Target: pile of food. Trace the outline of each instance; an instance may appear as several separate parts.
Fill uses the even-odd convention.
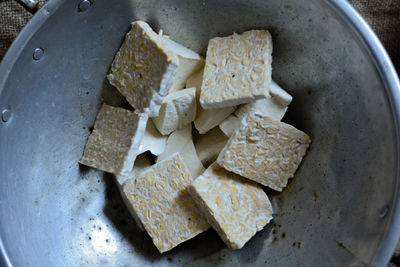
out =
[[[173,41],[161,32],[157,34],[144,21],[135,21],[112,64],[108,78],[135,110],[133,111],[103,104],[98,114],[93,131],[88,140],[80,163],[115,175],[125,202],[140,228],[148,232],[159,251],[164,252],[212,227],[230,248],[239,249],[271,220],[273,213],[271,204],[261,185],[280,191],[286,186],[289,178],[293,177],[310,143],[310,136],[281,121],[292,99],[290,95],[271,80],[272,38],[268,30],[253,30],[225,37],[212,38],[209,42],[205,61],[200,55]],[[148,153],[157,156],[155,163],[148,158]]]

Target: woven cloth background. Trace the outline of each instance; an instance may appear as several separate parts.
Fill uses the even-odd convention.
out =
[[[382,41],[398,71],[400,71],[400,0],[349,0],[354,6],[359,11],[372,27]],[[27,22],[31,18],[31,14],[14,1],[8,0],[0,0],[0,61],[7,49],[22,28]],[[398,245],[395,256],[390,264],[392,266],[400,266],[400,248]]]
[[[0,59],[1,59],[14,39],[18,33],[31,17],[32,15],[28,12],[20,5],[15,1],[0,1]]]
[[[372,27],[384,45],[392,59],[393,62],[399,73],[400,71],[400,0],[349,0],[353,5],[363,16]]]

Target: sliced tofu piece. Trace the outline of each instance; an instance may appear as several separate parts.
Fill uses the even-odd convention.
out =
[[[160,162],[167,158],[173,154],[179,152],[179,153],[190,172],[193,178],[195,178],[204,172],[204,168],[196,153],[192,137],[192,127],[190,123],[183,128],[175,131],[168,137],[165,152],[158,156],[156,162]]]
[[[136,157],[139,153],[139,146],[142,140],[146,126],[148,118],[146,114],[141,114],[120,108],[118,108],[103,104],[97,116],[93,131],[89,137],[85,147],[83,156],[80,161],[81,164],[117,175],[127,173],[132,170]]]
[[[163,97],[167,95],[172,85],[179,66],[179,58],[166,44],[161,36],[155,33],[147,23],[142,21],[134,21],[132,25],[131,29],[127,34],[124,41],[113,62],[109,73],[107,77],[111,84],[116,87],[132,106],[141,113],[146,113],[150,116],[157,116]]]
[[[291,95],[289,94],[276,83],[277,82],[272,81],[271,83],[270,90],[270,94],[272,98],[273,98],[283,106],[287,106],[291,103],[292,99],[293,99]]]
[[[130,204],[137,215],[159,251],[162,253],[172,249],[179,244],[190,239],[209,228],[209,224],[204,216],[197,207],[187,190],[193,179],[190,173],[179,154],[175,153],[168,158],[141,173],[134,179],[129,181],[123,186],[123,190]]]
[[[272,219],[273,212],[271,204],[263,189],[253,182],[233,173],[228,172],[214,163],[208,168],[206,172],[195,180],[190,187],[189,191],[196,203],[206,216],[209,222],[230,249],[237,249],[242,248],[247,241],[259,231]]]
[[[111,84],[116,87],[132,106],[141,113],[147,113],[150,117],[154,117],[158,115],[159,109],[164,97],[169,93],[183,88],[188,77],[201,68],[204,64],[204,59],[194,52],[169,39],[170,38],[155,33],[148,24],[142,21],[136,21],[132,23],[132,28],[127,34],[123,43],[112,64],[108,78]]]
[[[216,127],[203,135],[199,135],[195,138],[194,143],[197,154],[202,164],[207,167],[215,161],[228,140],[227,136],[217,127]]]
[[[239,118],[234,115],[231,115],[223,121],[219,126],[219,127],[224,134],[228,137],[230,137],[236,129],[240,127],[241,121]]]
[[[196,115],[201,113],[203,109],[202,108],[199,101],[200,96],[200,92],[202,80],[203,78],[204,68],[202,68],[197,72],[193,74],[193,75],[189,77],[186,83],[186,88],[190,88],[195,87],[196,89],[196,106],[197,112],[196,110]]]
[[[240,35],[236,34],[225,37],[217,37],[210,40],[208,46],[204,73],[200,97],[200,104],[205,109],[214,109],[237,105],[250,102],[258,99],[265,98],[268,94],[271,81],[272,47],[272,38],[270,33],[266,30],[251,30]]]
[[[224,148],[221,152],[217,160],[218,164],[228,170],[236,173],[244,177],[262,184],[280,192],[287,185],[288,179],[294,176],[294,174],[305,155],[311,141],[308,135],[290,125],[272,119],[259,113],[251,113],[242,120],[240,128],[235,131]]]
[[[190,76],[199,71],[203,67],[205,62],[203,58],[198,54],[191,50],[185,47],[180,44],[175,42],[168,37],[163,35],[163,39],[169,49],[178,56],[179,60],[179,64],[178,69],[173,81],[172,87],[170,88],[169,93],[174,92],[180,90],[184,88],[186,83]],[[186,88],[193,87],[191,86]]]
[[[149,150],[152,154],[157,156],[164,152],[166,145],[167,140],[167,136],[163,136],[156,128],[152,120],[148,120],[145,132],[141,143],[139,147],[139,154],[141,154]]]
[[[158,116],[152,118],[155,125],[161,134],[167,135],[177,129],[180,129],[184,126],[190,123],[195,120],[196,114],[196,88],[189,88],[187,89],[181,90],[170,94],[165,98],[161,106]]]
[[[213,128],[217,126],[226,118],[235,111],[236,107],[225,107],[227,108],[216,109],[204,110],[206,109],[201,109],[198,114],[194,122],[196,128],[199,132],[200,134],[204,134],[206,133]]]
[[[145,231],[144,227],[136,213],[132,207],[132,204],[131,204],[126,196],[123,191],[123,186],[126,182],[130,180],[134,180],[138,174],[139,175],[142,172],[148,168],[149,168],[153,165],[149,159],[145,154],[141,154],[136,158],[133,169],[127,174],[125,175],[117,175],[115,176],[119,190],[120,192],[125,205],[126,205],[131,215],[135,221],[137,225],[141,231]]]
[[[201,86],[203,78],[204,70],[204,68],[201,68],[199,71],[190,76],[186,82],[186,88],[188,88],[195,87],[199,92],[200,93]]]

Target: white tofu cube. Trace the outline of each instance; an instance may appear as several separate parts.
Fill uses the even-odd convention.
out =
[[[186,88],[188,88],[195,87],[198,91],[200,95],[200,91],[203,78],[204,70],[204,68],[201,68],[199,71],[190,76],[186,82]]]
[[[196,112],[196,116],[201,113],[203,109],[202,108],[199,101],[200,96],[200,92],[202,80],[203,78],[204,68],[201,68],[201,70],[195,73],[189,77],[186,83],[186,88],[190,88],[195,87],[196,89],[196,107],[197,111]]]
[[[197,207],[187,190],[193,180],[191,175],[178,153],[177,153],[139,174],[135,179],[129,181],[122,187],[128,201],[137,215],[159,251],[162,253],[170,250],[181,243],[194,237],[209,228],[209,224],[204,216]]]
[[[139,153],[139,146],[142,140],[148,118],[146,114],[141,114],[120,108],[118,108],[103,104],[97,116],[93,131],[89,137],[85,147],[83,156],[80,161],[81,164],[118,175],[130,172],[132,170],[136,157]]]
[[[161,106],[158,116],[152,118],[155,125],[161,134],[167,135],[177,129],[180,129],[184,126],[190,123],[195,119],[196,115],[196,88],[189,88],[183,90],[177,91],[169,94],[164,100]]]
[[[179,60],[179,64],[177,72],[174,78],[173,84],[168,93],[174,92],[180,90],[184,88],[186,83],[190,76],[202,69],[204,65],[204,59],[200,55],[165,36],[163,36],[163,39],[169,49],[178,56]],[[195,86],[185,87],[188,88]]]
[[[165,159],[169,157],[173,154],[178,152],[182,158],[185,164],[194,178],[200,175],[204,170],[204,168],[196,153],[192,137],[192,127],[190,123],[183,128],[175,131],[168,137],[165,151],[157,157],[157,162],[163,161]]]
[[[217,37],[210,40],[208,46],[204,73],[200,97],[200,104],[205,109],[214,109],[232,106],[250,102],[258,99],[265,98],[268,94],[268,90],[271,82],[272,46],[272,38],[270,34],[267,30],[251,30],[240,35],[236,34],[225,37]]]
[[[200,134],[204,134],[218,125],[231,114],[235,111],[236,107],[225,107],[227,108],[216,109],[212,109],[208,110],[202,109],[199,112],[199,113],[194,121],[194,124],[196,128],[199,132]]]
[[[261,187],[249,180],[243,178],[233,173],[228,172],[217,165],[213,164],[208,168],[206,172],[195,180],[190,187],[189,191],[196,203],[207,217],[207,220],[220,236],[229,248],[234,249],[238,249],[243,247],[245,243],[266,225],[272,218],[273,211],[271,203]]]
[[[227,142],[228,138],[217,126],[203,135],[199,135],[195,138],[194,143],[195,147],[198,157],[204,166],[208,166],[214,162],[217,158],[219,154]]]
[[[238,174],[244,177],[262,184],[280,192],[287,185],[288,179],[293,177],[295,172],[302,160],[311,141],[308,135],[290,125],[272,119],[259,113],[251,113],[242,120],[240,128],[236,130],[229,140],[217,159],[217,163],[227,170]]]
[[[287,106],[291,103],[292,99],[293,99],[291,95],[289,94],[284,90],[276,83],[273,80],[270,86],[270,94],[272,98],[273,98],[281,104],[281,105],[286,107]]]
[[[156,128],[152,120],[148,120],[145,132],[141,143],[139,147],[139,154],[141,154],[149,150],[152,154],[157,156],[163,153],[165,149],[167,140],[167,136],[163,136]]]
[[[231,115],[223,121],[219,126],[219,127],[224,134],[228,137],[230,137],[236,129],[240,127],[241,121],[239,118],[234,115]]]

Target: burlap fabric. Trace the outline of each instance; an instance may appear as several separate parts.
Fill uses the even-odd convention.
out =
[[[3,56],[14,39],[18,33],[31,17],[31,14],[24,9],[21,5],[14,1],[0,1],[0,61]]]
[[[359,11],[372,27],[384,45],[392,59],[393,62],[399,73],[400,71],[400,0],[350,0],[354,7]]]
[[[364,17],[372,27],[382,41],[398,71],[400,71],[400,0],[349,0]],[[0,0],[0,61],[11,43],[18,33],[30,18],[31,14],[14,1],[8,0]],[[400,247],[398,247],[390,266],[400,266]]]

